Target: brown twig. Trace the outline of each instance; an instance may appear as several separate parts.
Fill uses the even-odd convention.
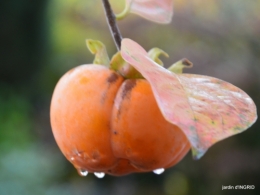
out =
[[[102,0],[104,9],[105,10],[107,22],[109,26],[110,31],[115,43],[118,50],[119,51],[121,47],[121,43],[122,37],[119,29],[116,22],[116,18],[114,13],[109,2],[109,0]]]

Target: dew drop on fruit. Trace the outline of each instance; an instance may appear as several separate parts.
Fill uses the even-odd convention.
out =
[[[98,178],[103,178],[105,175],[105,173],[101,172],[94,172],[94,175]]]
[[[159,175],[163,173],[165,170],[164,168],[161,168],[153,170],[154,173]]]
[[[70,160],[73,161],[76,159],[73,157],[71,157]]]
[[[87,176],[88,175],[88,171],[82,169],[80,170],[79,171],[80,175],[83,176]]]

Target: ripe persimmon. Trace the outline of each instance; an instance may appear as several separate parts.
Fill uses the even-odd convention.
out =
[[[112,149],[116,157],[127,159],[131,162],[132,165],[142,171],[149,171],[174,165],[187,153],[190,148],[189,142],[183,132],[176,126],[166,121],[158,107],[149,83],[144,79],[127,79],[121,86],[117,94],[113,108],[111,125],[112,135],[111,139]]]
[[[121,75],[110,69],[104,66],[98,65],[81,65],[67,72],[59,81],[55,89],[52,97],[50,114],[51,118],[51,124],[54,136],[59,147],[65,156],[83,176],[90,172],[98,173],[102,172],[107,174],[119,176],[135,172],[148,172],[160,168],[167,168],[174,165],[187,153],[190,148],[189,142],[183,132],[176,126],[166,121],[160,111],[154,97],[149,83],[144,79],[124,79]]]
[[[82,65],[71,70],[62,77],[58,83],[53,94],[51,105],[51,123],[54,135],[58,145],[65,156],[69,160],[78,168],[88,170],[94,170],[97,172],[104,171],[113,167],[117,163],[118,159],[114,157],[110,142],[110,118],[113,106],[114,99],[118,90],[124,79],[115,72],[110,70],[103,66],[97,65]]]

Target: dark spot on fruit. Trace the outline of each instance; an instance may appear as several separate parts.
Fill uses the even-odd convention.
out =
[[[108,84],[109,83],[112,83],[116,81],[119,77],[116,73],[113,72],[107,79]]]
[[[112,132],[116,135],[119,133],[116,131]]]
[[[128,147],[125,152],[127,155],[131,155],[132,151],[131,148]]]
[[[101,100],[101,104],[105,104],[104,103],[106,99],[108,89],[111,85],[111,84],[115,82],[119,79],[119,75],[117,74],[118,73],[112,72],[109,77],[108,77],[106,81],[107,81],[108,85],[108,88],[102,93]]]
[[[104,104],[106,99],[107,93],[107,91],[104,91],[101,96],[101,104]]]
[[[132,80],[130,79],[126,81],[122,92],[122,99],[124,99],[127,95],[131,93],[131,90],[135,87],[136,83],[136,80]]]
[[[122,99],[118,110],[117,117],[119,118],[121,114],[121,112],[122,106],[121,106],[123,101],[126,97],[130,97],[129,94],[130,94],[132,89],[134,88],[136,84],[136,80],[132,79],[127,79],[129,80],[126,80],[123,86],[123,89],[121,93]]]
[[[98,160],[100,156],[98,151],[94,151],[93,153],[92,151],[92,157],[94,160]]]

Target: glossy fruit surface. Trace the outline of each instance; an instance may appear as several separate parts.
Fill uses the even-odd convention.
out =
[[[54,91],[51,103],[51,124],[54,136],[59,147],[65,156],[79,171],[100,172],[118,176],[128,174],[134,172],[148,172],[160,168],[167,168],[175,164],[184,157],[190,148],[190,145],[184,133],[176,126],[166,121],[162,115],[158,107],[149,84],[145,79],[125,79],[117,73],[101,65],[83,65],[75,68],[66,73],[59,81]]]
[[[115,101],[116,102],[113,108],[111,128],[112,132],[111,142],[112,140],[112,146],[115,156],[129,160],[131,164],[139,169],[144,171],[167,167],[176,164],[179,160],[179,154],[181,157],[186,154],[190,147],[187,138],[178,127],[166,121],[162,115],[158,107],[149,84],[145,79],[127,79],[122,85],[117,94]]]

